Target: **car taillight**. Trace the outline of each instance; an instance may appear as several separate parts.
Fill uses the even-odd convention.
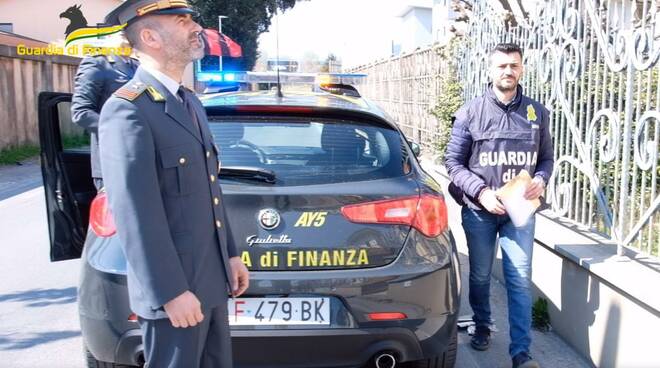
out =
[[[428,195],[422,195],[418,206],[417,213],[413,227],[417,229],[425,235],[429,237],[436,237],[446,230],[448,226],[448,217],[446,204],[443,197]]]
[[[425,194],[419,197],[409,197],[363,203],[345,206],[341,208],[341,212],[349,221],[357,223],[392,224],[410,225],[428,237],[435,237],[441,234],[448,226],[448,222],[446,205],[443,197]]]
[[[93,200],[90,207],[90,225],[95,234],[100,237],[108,237],[114,235],[116,232],[116,227],[108,203],[106,192],[100,192]]]
[[[404,313],[398,312],[382,312],[378,313],[369,313],[368,316],[370,320],[375,321],[396,320],[400,320],[408,318],[406,317],[408,316]]]

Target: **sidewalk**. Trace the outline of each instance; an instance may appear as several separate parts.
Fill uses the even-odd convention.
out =
[[[508,345],[509,341],[508,330],[506,291],[503,284],[492,278],[491,289],[491,299],[492,317],[495,321],[497,331],[493,333],[490,350],[484,352],[476,351],[470,347],[470,337],[465,330],[459,330],[458,339],[458,356],[455,368],[506,368],[511,367],[511,361],[508,352]],[[552,332],[543,333],[533,329],[531,355],[539,362],[542,368],[587,368],[592,367],[558,336]],[[462,279],[461,316],[471,316],[472,312],[468,300],[468,277],[469,269],[467,255],[463,249],[465,242],[459,244]],[[457,233],[456,227],[452,225],[452,232]],[[453,214],[450,210],[450,219]],[[462,231],[459,224],[458,230]]]
[[[509,329],[507,309],[506,291],[504,286],[494,277],[491,284],[491,303],[492,315],[497,331],[493,332],[490,349],[484,352],[476,351],[470,347],[470,337],[465,330],[459,330],[458,339],[458,353],[456,368],[506,368],[511,367],[511,359],[508,353],[509,338],[508,333]],[[532,329],[532,345],[530,354],[538,361],[543,368],[588,368],[592,366],[556,334],[552,331],[545,333]],[[471,316],[472,312],[468,300],[468,282],[469,268],[465,238],[460,219],[460,207],[447,194],[446,199],[449,216],[449,224],[458,246],[462,275],[461,316]],[[428,160],[420,160],[425,170],[443,187],[444,193],[448,193],[447,188],[448,182],[446,178],[437,172],[439,168],[435,166]]]

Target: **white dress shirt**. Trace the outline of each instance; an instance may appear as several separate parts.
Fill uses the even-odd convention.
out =
[[[163,85],[179,102],[183,102],[177,93],[181,85],[176,81],[170,77],[154,68],[150,67],[146,65],[142,64],[141,68],[145,70],[149,73]]]

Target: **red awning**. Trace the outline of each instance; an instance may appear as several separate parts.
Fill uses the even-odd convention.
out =
[[[227,36],[212,29],[203,29],[202,36],[204,40],[206,55],[213,55],[218,56],[233,57],[237,58],[242,56],[242,49],[240,45]]]

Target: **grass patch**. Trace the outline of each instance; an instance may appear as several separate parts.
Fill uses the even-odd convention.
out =
[[[33,145],[29,144],[0,150],[0,165],[13,165],[19,162],[38,156],[40,152],[40,147],[37,145]],[[63,149],[69,149],[78,148],[88,146],[90,145],[90,139],[88,135],[74,135],[70,136],[64,136],[62,139]]]
[[[547,332],[550,328],[550,318],[548,310],[548,304],[547,300],[539,297],[533,305],[532,310],[532,323],[533,327],[541,331]]]
[[[90,140],[89,136],[85,134],[86,135],[81,135],[67,136],[63,137],[62,142],[64,149],[84,147],[90,145]]]
[[[40,151],[39,146],[33,145],[26,145],[18,147],[4,149],[0,151],[0,165],[12,165],[16,163],[33,157],[38,155]]]

